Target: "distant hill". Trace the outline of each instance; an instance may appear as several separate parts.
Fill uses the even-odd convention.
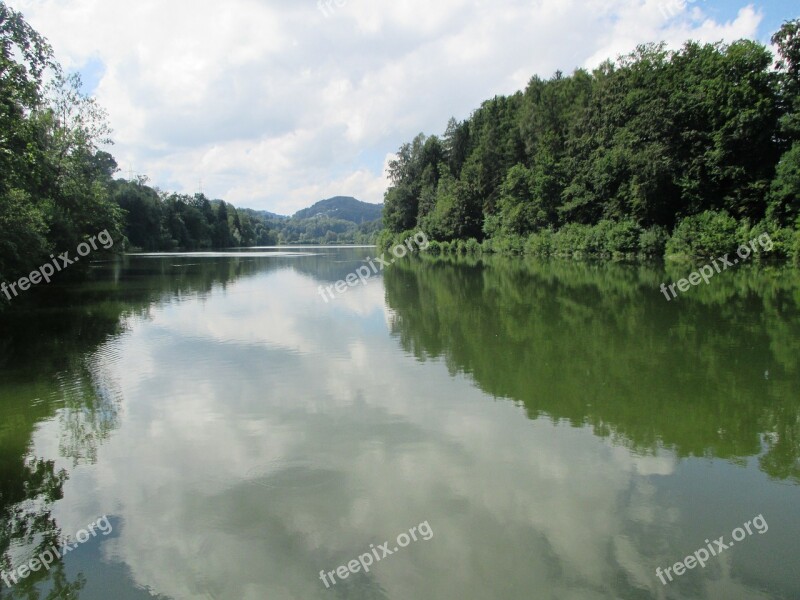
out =
[[[382,219],[383,205],[366,203],[351,197],[339,196],[323,200],[306,209],[297,212],[293,218],[300,220],[313,218],[321,215],[335,219],[354,223],[358,225]]]
[[[263,210],[253,210],[251,209],[253,213],[257,214],[264,218],[269,219],[273,219],[282,220],[289,219],[290,217],[282,215],[277,214],[269,211]]]

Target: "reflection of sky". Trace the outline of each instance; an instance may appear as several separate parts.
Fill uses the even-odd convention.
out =
[[[136,585],[173,598],[259,599],[320,598],[349,590],[363,598],[571,598],[666,597],[653,572],[696,549],[707,535],[724,532],[741,522],[735,505],[721,515],[710,514],[703,529],[687,529],[687,510],[670,490],[681,468],[670,453],[641,457],[583,430],[545,420],[531,421],[512,403],[488,398],[461,375],[451,377],[442,361],[419,362],[403,353],[387,332],[388,312],[381,280],[349,290],[326,305],[316,293],[319,281],[286,268],[238,280],[204,298],[155,306],[147,320],[133,320],[130,330],[98,351],[98,361],[123,398],[119,428],[100,449],[97,464],[74,468],[55,513],[65,531],[75,530],[106,512],[119,520],[115,536],[104,544],[105,559],[126,565]],[[427,519],[434,532],[433,540],[413,545],[327,592],[317,576],[321,569],[330,570]],[[670,589],[704,589],[714,598],[763,598],[757,578],[745,585],[732,574],[733,558],[763,553],[768,535],[729,555]],[[730,498],[747,498],[753,472],[738,468],[721,482]],[[56,457],[57,423],[49,423],[36,437],[37,454]],[[764,499],[740,514],[743,521],[766,509]],[[702,481],[686,484],[704,490]],[[782,534],[770,531],[773,543]]]

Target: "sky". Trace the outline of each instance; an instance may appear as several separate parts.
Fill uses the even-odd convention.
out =
[[[533,75],[550,77],[557,69],[568,73],[629,51],[640,43],[663,40],[675,48],[688,39],[712,42],[750,38],[766,42],[783,21],[800,16],[793,0],[406,0],[81,0],[5,0],[50,41],[62,66],[83,76],[85,92],[93,94],[108,112],[115,145],[110,149],[120,165],[120,176],[145,175],[161,190],[193,194],[200,191],[238,206],[291,214],[324,198],[348,194],[367,202],[381,203],[388,184],[384,168],[398,148],[418,133],[441,134],[451,116],[463,121],[486,99],[522,89]]]

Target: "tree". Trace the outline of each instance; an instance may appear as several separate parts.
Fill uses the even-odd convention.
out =
[[[770,41],[778,47],[779,59],[777,64],[780,74],[780,101],[784,114],[781,120],[781,133],[788,148],[779,161],[770,191],[769,216],[778,226],[800,225],[797,220],[800,215],[800,18],[785,23]]]
[[[384,210],[383,221],[385,226],[389,231],[397,233],[411,229],[416,225],[419,203],[419,197],[410,184],[402,183],[389,188],[386,193],[384,199]]]
[[[148,251],[160,250],[162,209],[159,195],[152,189],[139,183],[118,180],[113,185],[112,197],[115,201],[126,213],[124,234],[133,247]]]
[[[527,235],[536,229],[536,212],[533,201],[533,174],[528,168],[521,164],[517,164],[509,170],[502,185],[498,205],[502,228],[507,233],[514,235]]]
[[[228,218],[228,207],[224,201],[221,200],[217,208],[216,219],[213,236],[213,244],[215,248],[227,248],[233,245],[233,238],[229,227]]]
[[[48,253],[75,247],[87,237],[106,230],[114,237],[120,237],[122,213],[117,204],[111,201],[109,188],[116,164],[111,155],[99,148],[109,141],[105,114],[93,100],[80,92],[79,76],[65,76],[53,58],[50,46],[18,14],[0,2],[0,201],[3,205],[0,211],[7,226],[16,228],[0,257],[4,277],[26,271],[39,264]],[[47,71],[49,84],[43,84]]]
[[[455,177],[459,177],[463,166],[466,161],[469,154],[470,146],[470,140],[469,121],[459,122],[452,117],[448,123],[443,139],[443,144],[444,154],[451,173]]]
[[[26,23],[21,14],[0,3],[0,187],[6,190],[12,187],[29,188],[38,175],[39,158],[35,144],[36,133],[28,118],[30,112],[40,107],[42,100],[42,83],[43,73],[54,66],[51,46],[38,33]]]
[[[792,101],[792,110],[797,110],[797,105],[800,100],[800,18],[784,23],[780,30],[773,35],[771,41],[778,48],[779,58],[777,66],[783,76],[782,80],[784,97]]]
[[[795,142],[790,150],[783,155],[776,170],[776,175],[770,190],[770,201],[768,215],[769,219],[778,226],[792,226],[796,223],[800,227],[798,220],[800,216],[800,142]]]

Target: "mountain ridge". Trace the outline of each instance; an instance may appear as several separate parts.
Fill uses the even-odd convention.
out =
[[[298,219],[307,219],[316,217],[321,215],[340,220],[349,221],[358,225],[382,219],[383,205],[366,203],[350,196],[335,196],[317,202],[310,207],[299,211],[291,218]]]

